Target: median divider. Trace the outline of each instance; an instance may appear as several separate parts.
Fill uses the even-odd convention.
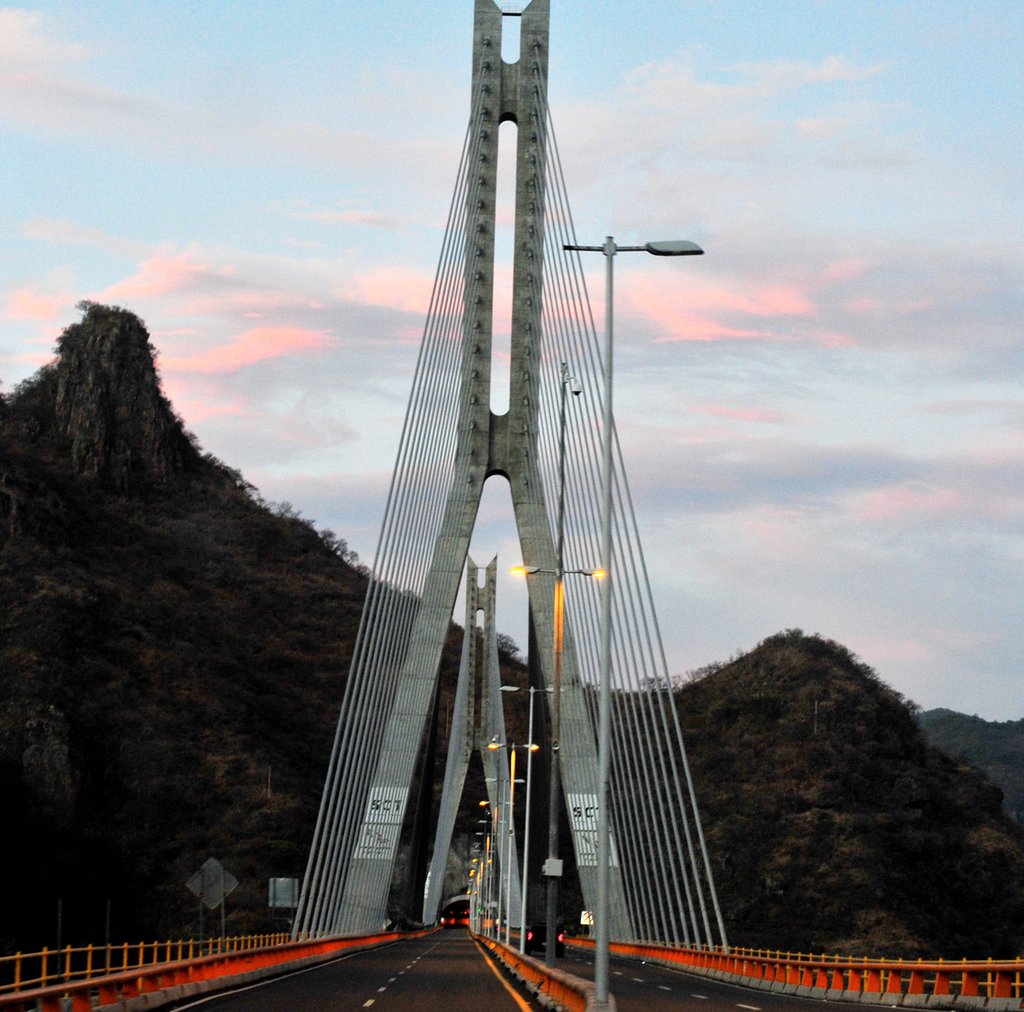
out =
[[[614,999],[610,994],[607,1003],[599,1005],[596,1000],[593,982],[557,968],[550,967],[541,961],[519,953],[516,949],[483,935],[470,932],[478,944],[484,947],[515,976],[522,980],[543,1005],[571,1012],[615,1012],[616,1007]]]
[[[117,973],[0,995],[0,1008],[6,1012],[121,1012],[139,1012],[161,1008],[190,997],[245,984],[328,961],[342,955],[376,947],[400,940],[421,937],[438,929],[432,928],[414,932],[389,932],[365,936],[337,936],[297,941],[234,952],[225,952],[170,962],[152,964]]]
[[[675,947],[658,944],[611,942],[612,954],[639,959],[744,986],[814,998],[917,1008],[1013,1010],[1024,1009],[1024,960],[924,961],[873,959],[734,948],[730,950]],[[584,948],[594,948],[594,939],[574,936],[565,943]]]

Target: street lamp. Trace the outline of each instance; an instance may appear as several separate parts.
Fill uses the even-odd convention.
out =
[[[529,873],[530,825],[532,806],[532,767],[533,753],[539,750],[540,746],[534,742],[534,696],[536,692],[552,692],[552,688],[540,688],[530,685],[529,693],[528,744],[524,746],[527,750],[526,805],[522,867],[519,952],[525,955],[525,943],[527,923],[527,901]],[[519,686],[501,685],[501,691],[508,692],[519,691]],[[525,572],[528,567],[516,567]],[[532,571],[537,567],[529,567]]]
[[[540,747],[531,741],[524,745],[498,743],[496,735],[488,745],[489,749],[508,748],[510,756],[510,772],[507,814],[508,822],[505,851],[505,944],[510,945],[512,890],[511,891],[513,865],[515,785],[526,782],[527,791],[527,810],[524,831],[524,848],[523,873],[521,881],[520,928],[520,952],[523,944],[525,921],[525,891],[528,872],[528,856],[532,761],[532,753]],[[527,750],[527,780],[516,779],[516,750]],[[534,687],[531,687],[529,735],[532,740],[532,706]],[[518,686],[501,686],[501,691],[518,691]]]
[[[577,396],[583,391],[579,381],[569,373],[567,363],[562,361],[560,368],[559,432],[556,539],[556,560],[554,598],[553,671],[552,675],[551,730],[548,820],[549,824],[548,858],[544,865],[547,878],[546,915],[548,939],[555,938],[557,931],[558,887],[562,863],[559,858],[558,799],[560,784],[559,755],[562,675],[564,636],[564,516],[566,403],[568,393]],[[511,568],[510,572],[517,575],[531,575],[549,571],[535,566],[524,565]],[[545,946],[545,964],[555,966],[555,946],[549,942]],[[599,575],[595,570],[572,570],[592,576]]]
[[[563,534],[564,520],[562,490],[560,480],[557,532],[556,568],[552,570],[532,565],[518,565],[509,570],[510,574],[527,576],[546,574],[555,576],[554,607],[553,669],[552,687],[546,691],[552,692],[551,713],[551,739],[549,793],[549,849],[544,873],[547,877],[546,917],[548,937],[557,930],[558,886],[562,863],[559,857],[558,802],[560,787],[559,764],[560,716],[564,647],[564,575],[584,575],[600,581],[605,577],[605,569],[564,569],[563,564]],[[545,965],[555,966],[555,946],[545,943]],[[531,722],[532,718],[532,698],[531,694]]]
[[[484,782],[496,784],[495,791],[497,799],[488,812],[492,817],[491,833],[493,838],[492,858],[496,856],[498,864],[496,869],[492,869],[491,878],[491,886],[497,886],[494,890],[495,918],[494,938],[500,941],[501,922],[503,914],[507,918],[509,912],[510,896],[506,893],[504,883],[504,873],[509,860],[508,843],[508,834],[502,831],[503,818],[509,818],[508,807],[503,808],[503,800],[500,795],[501,777],[486,777]],[[506,747],[495,734],[487,745],[488,750],[496,751]],[[509,889],[512,881],[508,877],[507,881]],[[482,807],[486,802],[480,802]]]
[[[686,240],[650,242],[637,246],[619,246],[609,235],[602,246],[564,244],[563,250],[602,252],[606,259],[606,291],[603,377],[604,381],[601,552],[602,567],[606,576],[602,588],[598,753],[598,847],[597,934],[595,950],[595,997],[599,1007],[604,1007],[608,1000],[609,945],[610,817],[608,801],[610,742],[611,595],[612,557],[612,388],[613,366],[613,266],[616,253],[637,251],[659,256],[702,255],[701,246]]]

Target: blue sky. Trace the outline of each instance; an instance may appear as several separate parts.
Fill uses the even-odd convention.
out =
[[[699,261],[622,258],[617,268],[617,416],[673,673],[724,659],[785,627],[840,640],[914,701],[1002,719],[1024,718],[1024,374],[1022,255],[1024,5],[1018,0],[955,2],[745,2],[741,0],[552,0],[550,102],[581,242],[691,237],[708,251]],[[0,381],[7,390],[43,363],[83,297],[133,309],[149,324],[168,395],[205,448],[244,472],[270,500],[287,500],[371,558],[468,113],[472,3],[99,2],[45,2],[0,10]],[[489,488],[472,551],[477,561],[518,557],[503,491]],[[522,589],[502,588],[503,628],[524,644]]]

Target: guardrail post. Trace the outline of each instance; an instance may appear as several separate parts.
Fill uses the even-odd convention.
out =
[[[872,967],[867,969],[866,976],[866,980],[863,984],[863,993],[880,994],[882,990],[881,983],[881,972],[878,968]]]
[[[910,970],[910,977],[907,990],[907,994],[912,994],[916,995],[924,993],[924,970],[919,968],[915,968]]]
[[[848,972],[848,982],[847,989],[858,993],[862,993],[862,974],[860,969],[851,965]]]
[[[88,990],[76,990],[71,995],[71,1008],[72,1012],[92,1012],[93,1006],[91,996]]]
[[[1013,997],[1013,974],[1009,971],[996,971],[995,976],[994,983],[990,997],[1006,998]]]
[[[897,968],[892,970],[888,971],[888,978],[885,989],[886,994],[903,994],[903,986],[902,971]]]
[[[961,994],[967,996],[979,996],[979,973],[976,971],[969,971],[965,965],[961,972]]]

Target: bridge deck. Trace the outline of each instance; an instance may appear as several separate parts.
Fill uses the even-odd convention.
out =
[[[370,1009],[374,1012],[459,1012],[484,1009],[493,1012],[541,1008],[528,994],[501,977],[463,930],[438,932],[424,938],[403,941],[381,948],[347,955],[331,962],[218,996],[184,1002],[175,1008],[222,1012],[278,1012],[282,1009],[315,1009],[319,1012]],[[619,1012],[651,1012],[687,1009],[724,1010],[823,1009],[839,1009],[848,1005],[753,990],[635,960],[612,958],[611,987]],[[569,948],[559,967],[582,978],[593,980],[593,955]]]
[[[205,1012],[279,1012],[283,1009],[306,1009],[327,1012],[368,1009],[374,1012],[426,1012],[477,1009],[500,1012],[540,1008],[530,1003],[528,994],[520,997],[490,965],[464,930],[438,932],[423,938],[398,942],[384,947],[343,956],[337,960],[227,994],[181,1003],[177,1009],[201,1009]]]

